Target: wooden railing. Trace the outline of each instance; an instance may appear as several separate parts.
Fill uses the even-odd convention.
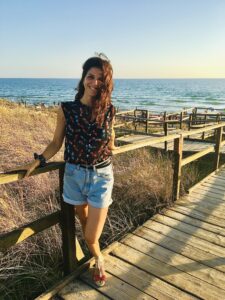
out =
[[[76,267],[78,263],[76,255],[75,225],[74,218],[74,210],[73,206],[66,203],[62,200],[63,180],[65,162],[56,162],[54,163],[48,163],[46,167],[35,169],[30,176],[34,176],[54,170],[58,170],[59,178],[60,200],[60,210],[32,222],[5,234],[0,234],[0,251],[4,253],[8,248],[23,241],[29,237],[38,233],[54,225],[59,223],[62,231],[62,242],[64,266],[64,273],[67,274],[72,272]],[[225,141],[222,141],[222,137],[223,127],[225,127],[225,122],[221,122],[220,124],[186,132],[179,134],[175,134],[167,136],[159,137],[154,138],[148,141],[122,146],[113,152],[114,155],[148,146],[152,146],[157,143],[169,141],[174,141],[174,159],[173,190],[173,199],[176,200],[179,198],[180,191],[181,171],[183,166],[215,150],[214,170],[217,170],[219,165],[220,151],[222,146],[225,145]],[[183,145],[183,141],[185,137],[195,134],[209,131],[210,130],[216,130],[216,137],[215,146],[210,145],[208,148],[184,159],[182,157]],[[24,170],[15,172],[0,174],[0,184],[6,184],[20,180],[22,180],[25,174]]]
[[[170,127],[176,125],[181,130],[188,127],[188,130],[201,128],[219,123],[222,121],[225,121],[225,114],[222,109],[221,112],[198,112],[198,109],[203,109],[200,107],[193,107],[195,108],[184,109],[179,112],[171,113],[164,112],[163,114],[152,115],[148,110],[141,109],[137,109],[128,111],[121,111],[116,114],[116,119],[122,121],[122,124],[121,122],[115,125],[115,128],[123,128],[122,130],[127,133],[132,133],[137,132],[137,126],[141,124],[144,125],[143,132],[148,133],[150,126],[158,126],[162,127],[164,136],[168,136]],[[124,128],[124,125],[132,124],[134,127],[134,131]],[[164,141],[164,148],[166,152],[168,149],[168,142]],[[203,132],[201,138],[203,141],[205,138],[205,132]],[[206,137],[213,136],[213,132],[209,132]],[[213,108],[205,108],[207,111]]]

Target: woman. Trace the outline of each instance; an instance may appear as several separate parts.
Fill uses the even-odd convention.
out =
[[[34,154],[35,160],[26,166],[26,178],[37,166],[44,166],[46,161],[55,155],[60,150],[65,136],[65,147],[64,158],[66,163],[65,167],[63,197],[64,201],[75,206],[75,209],[81,223],[84,236],[90,251],[95,259],[95,267],[93,277],[94,282],[99,286],[103,286],[106,280],[103,257],[100,250],[99,241],[105,222],[109,205],[113,202],[111,197],[114,178],[111,161],[112,150],[117,148],[114,144],[114,132],[113,127],[115,111],[114,107],[111,103],[111,95],[113,88],[112,71],[112,66],[106,57],[101,54],[98,56],[89,58],[83,65],[83,71],[81,79],[78,85],[75,101],[67,102],[62,102],[58,110],[57,119],[57,123],[53,139],[41,155]]]

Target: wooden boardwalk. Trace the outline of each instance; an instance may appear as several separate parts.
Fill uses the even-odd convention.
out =
[[[63,299],[67,300],[78,299],[116,299],[120,300],[141,299],[169,299],[174,300],[199,299],[220,300],[225,299],[225,167],[216,174],[212,175],[194,187],[187,196],[180,198],[173,207],[168,209],[162,214],[158,214],[149,220],[136,230],[115,244],[113,248],[105,254],[108,281],[106,286],[98,289],[91,284],[91,270],[86,271],[77,278],[70,279],[67,284],[57,294],[53,299]]]
[[[199,139],[197,140],[190,140],[186,139],[184,140],[183,151],[186,152],[197,152],[205,149],[210,146],[212,146],[215,144],[208,142],[203,141],[205,140],[200,141],[201,135],[196,135],[191,138]],[[157,136],[153,136],[141,134],[129,134],[131,135],[127,135],[117,138],[117,141],[120,141],[127,144],[132,144],[138,142],[142,142],[150,140],[156,137]],[[164,141],[160,143],[154,144],[152,147],[163,149],[164,149]],[[169,150],[173,150],[173,145],[174,145],[173,141],[169,141],[168,143],[167,141],[167,149]],[[221,153],[225,153],[225,145],[221,148]],[[156,135],[159,136],[164,136],[162,135]],[[180,133],[176,131],[175,133]]]

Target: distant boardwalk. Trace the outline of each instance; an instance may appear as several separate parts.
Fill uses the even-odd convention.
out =
[[[56,299],[115,299],[120,300],[127,299],[175,299],[179,300],[194,299],[205,299],[212,300],[225,299],[225,167],[216,174],[212,175],[194,187],[187,196],[179,199],[174,206],[168,209],[162,214],[157,214],[132,233],[127,235],[123,240],[115,243],[106,250],[105,254],[108,280],[107,285],[99,289],[93,289],[90,277],[90,270],[83,273],[79,278],[67,278],[68,285],[62,284],[57,287],[58,291]],[[47,295],[38,299],[48,299]]]

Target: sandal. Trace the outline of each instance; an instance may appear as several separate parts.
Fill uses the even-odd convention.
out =
[[[95,258],[95,265],[93,273],[93,280],[95,284],[99,287],[101,287],[105,285],[106,281],[106,275],[102,273],[104,273],[104,258],[102,256],[96,257]]]

